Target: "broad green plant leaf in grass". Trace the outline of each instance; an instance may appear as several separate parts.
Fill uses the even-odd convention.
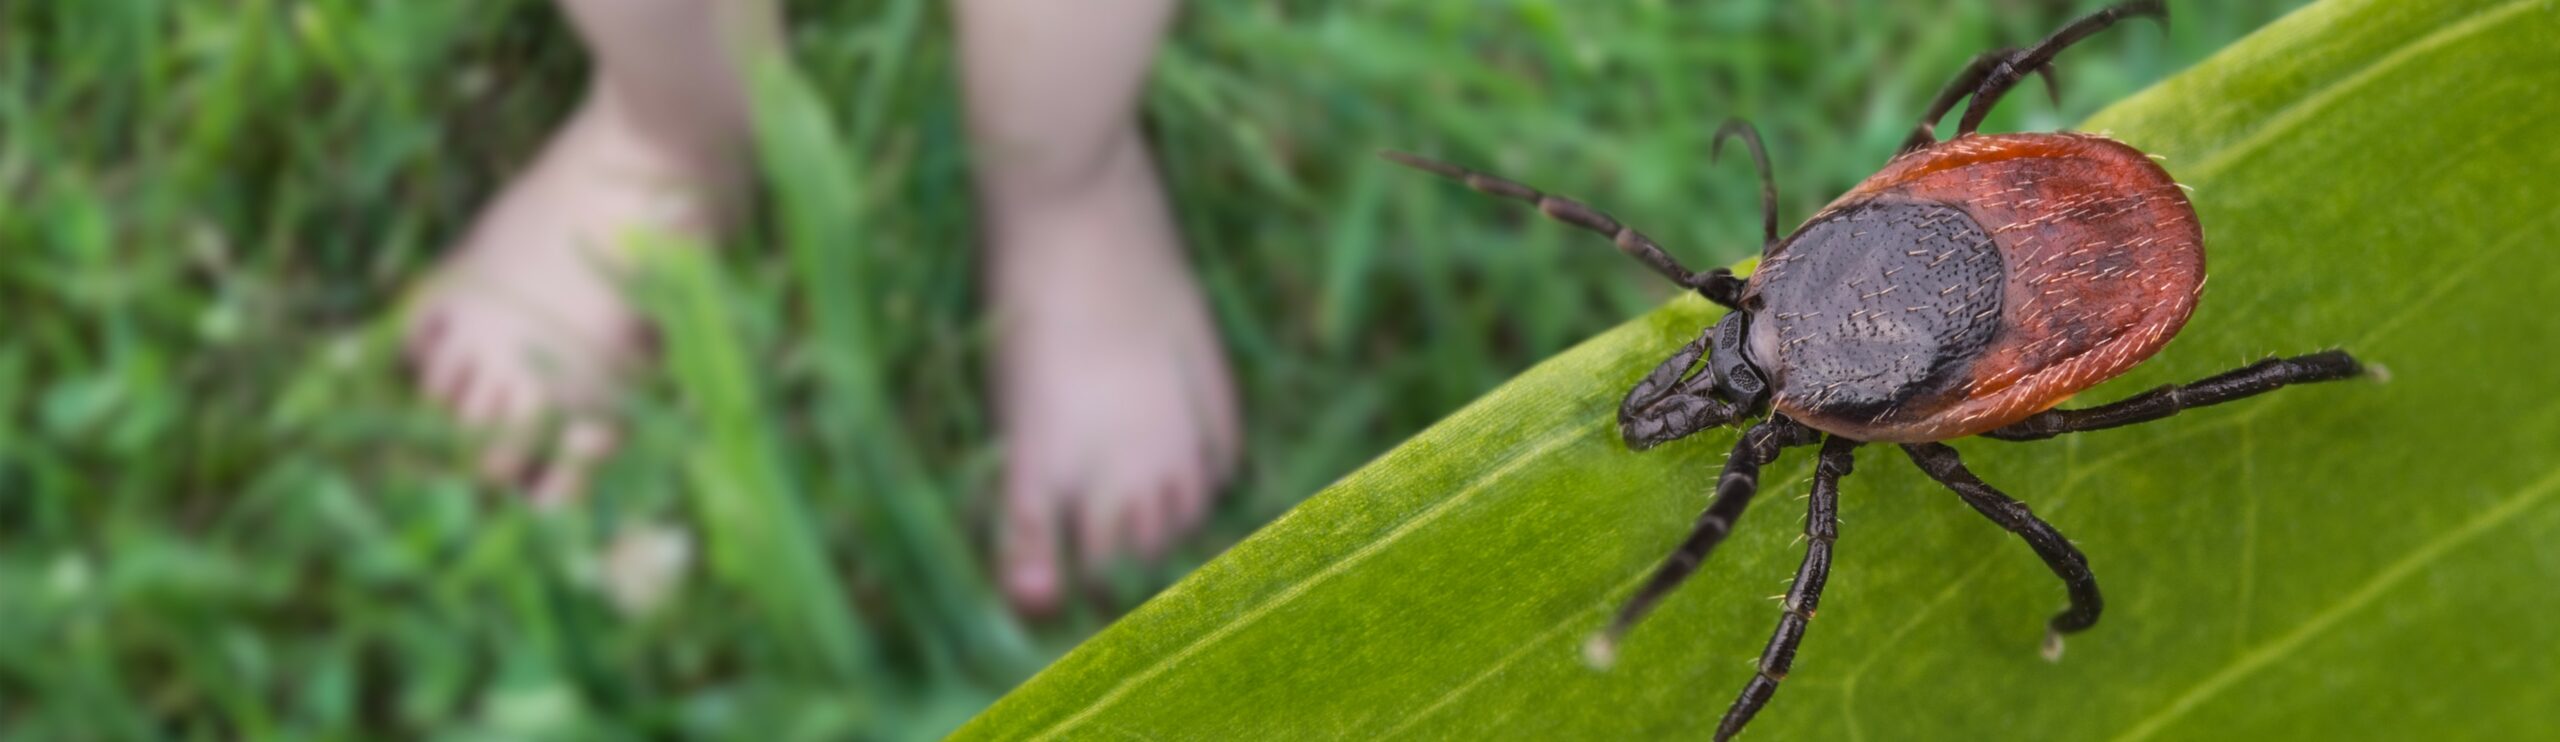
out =
[[[2560,456],[2560,397],[2546,352],[2560,337],[2548,300],[2560,292],[2560,45],[2560,3],[2334,0],[2304,9],[2084,124],[2158,153],[2195,194],[2208,237],[2212,281],[2187,332],[2150,363],[2074,402],[2087,404],[2224,370],[2264,355],[2344,347],[2388,368],[2392,379],[2302,387],[2153,424],[2037,443],[1960,442],[1975,471],[2033,506],[2086,550],[2109,597],[2106,617],[2053,664],[2036,653],[2044,618],[2063,604],[2062,588],[2020,541],[1982,519],[1888,448],[1868,446],[1843,491],[1843,528],[1830,590],[1793,674],[1751,730],[1763,739],[2532,738],[2560,725]],[[1506,738],[1703,736],[1749,675],[1802,549],[1794,544],[1811,457],[1799,449],[1768,472],[1764,495],[1705,569],[1632,635],[1608,672],[1581,665],[1576,648],[1686,530],[1733,435],[1725,430],[1637,455],[1618,443],[1610,411],[1622,389],[1713,317],[1702,301],[1682,300],[1547,361],[1316,496],[1068,655],[960,731],[961,738]]]

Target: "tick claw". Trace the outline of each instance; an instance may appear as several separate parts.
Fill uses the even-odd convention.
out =
[[[1615,643],[1607,634],[1595,634],[1582,646],[1582,658],[1585,665],[1595,670],[1606,671],[1612,668],[1616,658]]]
[[[2062,634],[2049,630],[2041,647],[2040,653],[2047,662],[2058,662],[2062,657],[2065,646]]]

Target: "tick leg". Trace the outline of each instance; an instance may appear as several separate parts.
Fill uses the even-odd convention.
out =
[[[1958,136],[1975,132],[1992,107],[2029,72],[2046,67],[2064,49],[2129,17],[2152,17],[2166,24],[2168,12],[2163,0],[2136,0],[2103,9],[2073,21],[2036,44],[2000,60],[1985,71],[1978,87],[1974,89],[1967,109],[1959,121]]]
[[[2102,597],[2084,555],[2049,524],[2033,515],[2026,505],[2006,496],[1979,479],[1966,468],[1955,450],[1940,443],[1904,444],[1904,448],[1915,463],[1932,478],[1956,492],[1970,506],[2000,526],[2022,537],[2066,586],[2071,601],[2068,608],[2051,619],[2042,652],[2049,661],[2060,658],[2063,636],[2087,629],[2095,623],[2103,607]]]
[[[1898,153],[1907,153],[1923,149],[1935,142],[1936,128],[1956,103],[1974,92],[1995,67],[2021,51],[2015,48],[2005,48],[1978,55],[1939,91]],[[2051,67],[2047,65],[2033,69],[2044,81],[2050,99],[2059,104],[2059,92]]]
[[[1809,444],[1818,439],[1815,431],[1780,415],[1745,430],[1726,462],[1715,487],[1715,495],[1689,534],[1600,634],[1595,635],[1585,649],[1587,658],[1599,664],[1607,664],[1619,639],[1649,612],[1657,602],[1684,581],[1723,540],[1756,492],[1759,469],[1776,459],[1784,448]]]
[[[1769,701],[1789,671],[1800,642],[1815,612],[1827,580],[1837,529],[1838,482],[1851,471],[1858,442],[1832,435],[1822,447],[1813,483],[1805,529],[1807,551],[1785,600],[1782,618],[1759,661],[1756,673],[1719,723],[1715,738],[1720,741],[1733,737]]]
[[[1702,336],[1690,342],[1655,368],[1630,391],[1621,404],[1619,418],[1622,437],[1631,449],[1642,450],[1710,428],[1731,423],[1738,416],[1736,406],[1709,395],[1713,379],[1703,371],[1691,378],[1689,373],[1707,351],[1714,330],[1712,325]]]
[[[1617,248],[1680,285],[1698,291],[1708,299],[1726,307],[1738,309],[1742,282],[1727,269],[1718,268],[1702,273],[1688,270],[1649,237],[1621,224],[1607,214],[1577,201],[1543,193],[1533,187],[1452,164],[1397,151],[1382,151],[1381,156],[1393,162],[1455,180],[1479,192],[1532,204],[1551,219],[1611,238]]]
[[[2061,434],[2117,427],[2160,419],[2186,409],[2218,404],[2271,391],[2287,385],[2347,379],[2365,373],[2364,367],[2344,351],[2335,350],[2287,358],[2271,357],[2251,365],[2188,384],[2162,386],[2110,404],[2085,409],[2049,410],[2021,421],[1983,434],[1987,437],[2015,441],[2045,439]]]

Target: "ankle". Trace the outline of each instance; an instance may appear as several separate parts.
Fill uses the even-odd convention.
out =
[[[672,95],[666,90],[623,84],[600,75],[590,83],[586,101],[581,106],[573,125],[598,126],[632,147],[656,154],[687,173],[724,178],[732,177],[741,166],[751,140],[751,122],[742,93],[731,90],[693,99]]]
[[[992,248],[1005,253],[1035,252],[1052,254],[1056,259],[1078,260],[1109,255],[1128,256],[1131,249],[1172,248],[1170,232],[1172,216],[1149,152],[1133,133],[1122,143],[1082,157],[1080,162],[1012,163],[981,169],[979,176],[982,217]]]
[[[777,0],[560,0],[594,63],[591,90],[628,112],[635,128],[651,130],[654,136],[689,145],[724,144],[747,136],[750,112],[745,76],[750,61],[779,47],[781,11]]]
[[[1073,210],[1093,202],[1119,199],[1128,191],[1155,188],[1154,162],[1142,137],[1134,125],[1121,132],[1083,142],[1020,143],[981,138],[973,144],[974,172],[981,200],[990,212],[1002,214],[1034,213]]]

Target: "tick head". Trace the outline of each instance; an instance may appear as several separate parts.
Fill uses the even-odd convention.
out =
[[[1754,361],[1748,348],[1753,311],[1744,310],[1728,313],[1717,325],[1709,359],[1709,369],[1713,379],[1713,394],[1736,407],[1739,417],[1754,416],[1766,408],[1770,394],[1765,375]]]
[[[1765,374],[1752,361],[1746,349],[1751,312],[1739,311],[1729,314],[1698,341],[1694,341],[1660,364],[1630,392],[1618,411],[1621,434],[1630,449],[1640,451],[1711,428],[1725,426],[1766,411],[1770,394]],[[1694,373],[1702,352],[1707,354],[1706,369]]]

